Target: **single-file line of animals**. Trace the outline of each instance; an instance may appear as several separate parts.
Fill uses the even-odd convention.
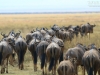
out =
[[[34,67],[34,71],[37,71],[37,65],[38,57],[39,57],[41,64],[40,66],[42,71],[42,75],[47,74],[47,64],[49,64],[48,67],[48,71],[51,71],[52,69],[52,75],[56,75],[56,70],[58,73],[58,75],[78,75],[78,72],[77,67],[81,65],[82,68],[84,72],[83,74],[85,75],[85,70],[86,70],[88,75],[96,75],[96,74],[98,70],[99,75],[100,75],[99,68],[98,64],[100,63],[100,59],[99,49],[96,48],[95,44],[92,44],[87,47],[80,43],[79,43],[73,48],[69,48],[64,55],[64,43],[65,41],[69,41],[71,42],[76,35],[77,38],[80,32],[81,38],[89,33],[89,39],[90,37],[90,33],[93,33],[93,28],[97,25],[92,25],[89,23],[85,23],[87,24],[83,24],[80,26],[71,26],[73,25],[60,27],[58,25],[54,24],[50,29],[44,28],[44,27],[40,29],[36,28],[36,30],[33,30],[26,34],[26,38],[23,38],[21,35],[21,31],[20,31],[16,33],[15,34],[14,30],[10,31],[8,35],[3,33],[0,34],[3,36],[3,37],[1,41],[0,42],[0,56],[1,74],[6,72],[7,74],[8,72],[8,63],[14,66],[15,57],[15,53],[17,54],[18,60],[18,66],[20,70],[23,70],[24,68],[24,57],[27,50],[28,49],[31,53]],[[57,66],[58,64],[58,68]],[[5,63],[7,64],[4,64]]]

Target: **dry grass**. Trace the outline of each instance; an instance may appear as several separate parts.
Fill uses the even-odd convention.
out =
[[[23,31],[22,32],[22,34],[25,38],[25,35],[33,29],[37,27],[39,28],[44,27],[51,28],[49,27],[53,25],[54,24],[58,24],[60,26],[77,25],[79,25],[84,24],[88,22],[92,24],[94,24],[97,26],[94,28],[94,32],[95,33],[91,34],[91,38],[90,39],[86,37],[82,38],[78,37],[79,38],[74,38],[72,42],[71,43],[67,42],[65,42],[65,52],[68,48],[73,47],[74,47],[77,42],[82,43],[86,45],[86,46],[92,43],[95,43],[97,46],[98,47],[100,46],[99,41],[100,43],[100,34],[99,36],[100,32],[99,33],[100,29],[100,13],[83,14],[79,14],[81,13],[77,14],[12,14],[6,15],[8,14],[0,15],[0,32],[8,33],[9,31],[13,29],[14,30],[17,32],[19,30]],[[9,73],[7,74],[3,74],[6,75],[34,75],[32,74],[37,75],[41,75],[42,71],[41,73],[40,66],[40,62],[38,62],[38,71],[36,72],[33,71],[33,66],[31,56],[29,51],[27,49],[27,52],[25,56],[24,69],[25,70],[19,70],[17,64],[13,67],[9,65]],[[81,75],[81,70],[79,70],[79,75]],[[0,36],[1,39],[3,37],[1,36]]]

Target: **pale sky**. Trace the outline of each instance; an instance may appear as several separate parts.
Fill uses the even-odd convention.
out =
[[[0,0],[0,13],[7,12],[68,12],[72,11],[70,12],[75,11],[100,11],[100,0]]]

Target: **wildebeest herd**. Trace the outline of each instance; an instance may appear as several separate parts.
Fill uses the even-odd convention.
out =
[[[8,72],[8,63],[14,66],[15,56],[16,53],[17,55],[18,61],[18,65],[20,70],[23,70],[24,68],[23,61],[24,63],[24,58],[27,48],[31,53],[34,67],[34,71],[37,71],[37,62],[39,57],[41,64],[40,66],[42,71],[42,73],[43,75],[52,70],[52,75],[56,75],[56,70],[58,73],[58,75],[78,75],[78,72],[77,67],[80,66],[81,66],[84,72],[83,74],[85,75],[85,70],[86,70],[88,75],[96,75],[96,74],[98,70],[98,74],[100,75],[99,69],[100,57],[100,52],[99,54],[100,49],[97,49],[95,45],[96,44],[92,44],[87,47],[80,43],[77,43],[75,47],[71,48],[69,48],[64,54],[64,42],[67,41],[72,41],[74,37],[78,37],[78,36],[80,32],[81,38],[89,33],[89,39],[90,37],[90,33],[93,33],[93,27],[95,27],[95,25],[91,25],[90,23],[86,23],[79,26],[71,26],[73,25],[60,27],[59,26],[55,24],[49,29],[48,29],[44,27],[39,29],[40,28],[35,28],[37,29],[33,30],[26,34],[26,38],[23,38],[21,35],[21,31],[20,31],[16,33],[15,34],[14,30],[10,31],[9,34],[7,34],[1,33],[1,34],[3,37],[1,41],[0,42],[0,57],[1,73],[5,73],[5,69],[7,74]],[[48,72],[47,70],[47,64],[49,64],[48,66]]]

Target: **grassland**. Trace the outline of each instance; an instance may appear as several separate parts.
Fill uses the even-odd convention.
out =
[[[100,13],[94,13],[88,14],[90,13],[83,13],[85,14],[81,13],[77,13],[79,14],[1,14],[0,17],[0,32],[7,33],[11,30],[15,30],[15,32],[18,32],[20,30],[22,31],[22,35],[24,38],[26,34],[37,27],[39,28],[44,27],[50,28],[50,26],[54,25],[52,24],[56,24],[60,26],[77,25],[79,25],[84,24],[88,22],[92,24],[94,24],[97,26],[94,29],[94,33],[89,36],[91,36],[90,39],[86,37],[82,38],[80,38],[80,35],[77,39],[76,36],[71,43],[67,42],[65,42],[65,52],[68,48],[73,47],[74,47],[77,42],[82,43],[86,45],[86,46],[92,43],[95,43],[97,47],[100,47],[100,24],[99,26],[100,22]],[[29,51],[27,49],[27,52],[25,56],[24,69],[25,70],[20,70],[19,71],[18,66],[19,65],[15,64],[15,67],[13,67],[9,65],[9,73],[7,74],[3,74],[6,75],[41,75],[42,71],[40,69],[40,63],[38,60],[38,70],[39,71],[35,72],[34,73],[33,66],[31,55]],[[79,75],[81,75],[81,74],[80,70],[81,71],[79,68]],[[3,36],[0,36],[0,40],[2,37]],[[50,72],[49,74],[51,75]],[[16,62],[17,64],[17,61]]]

